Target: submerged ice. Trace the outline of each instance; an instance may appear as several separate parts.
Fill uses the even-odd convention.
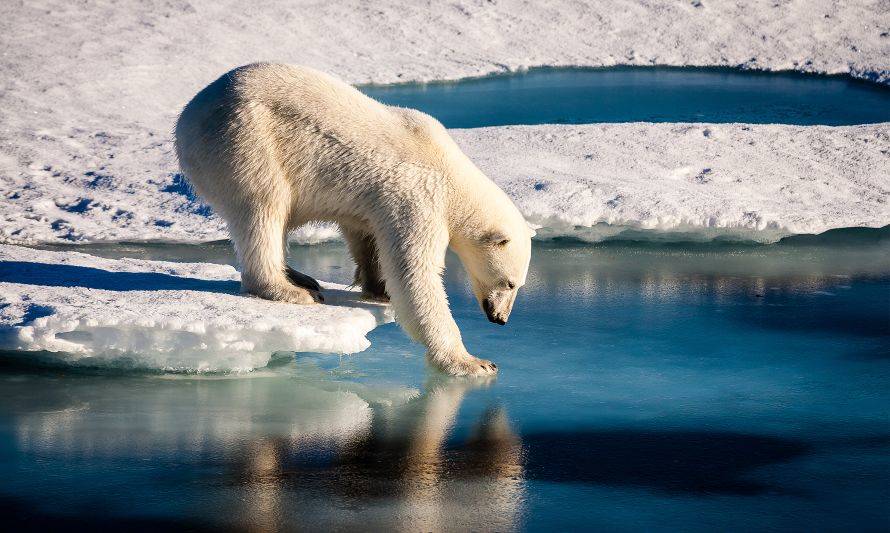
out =
[[[105,259],[80,253],[62,253],[7,245],[0,246],[0,349],[38,352],[67,362],[190,371],[249,370],[264,366],[275,351],[305,351],[346,354],[362,351],[370,345],[365,335],[380,323],[391,320],[385,306],[361,302],[358,294],[340,285],[323,283],[328,305],[301,306],[272,302],[239,294],[239,275],[232,266],[197,263],[179,263],[131,259]]]

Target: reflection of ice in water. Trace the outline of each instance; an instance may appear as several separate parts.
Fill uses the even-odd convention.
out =
[[[226,488],[210,506],[226,505],[227,512],[212,519],[229,520],[259,531],[276,530],[284,524],[354,524],[355,518],[348,510],[354,501],[371,501],[361,522],[371,528],[418,530],[515,528],[524,488],[521,445],[502,409],[487,411],[466,443],[454,445],[447,442],[467,391],[485,384],[468,380],[434,380],[427,384],[423,393],[400,387],[371,386],[326,380],[320,372],[302,367],[303,377],[289,377],[269,371],[246,377],[120,377],[110,380],[86,376],[74,377],[48,387],[37,404],[15,406],[18,449],[26,453],[98,462],[131,459],[222,463],[219,474],[199,481]],[[30,378],[17,386],[33,391],[39,384]]]
[[[63,403],[55,409],[33,411],[19,418],[16,429],[20,446],[27,451],[87,457],[100,456],[153,457],[218,450],[234,451],[257,434],[271,435],[295,445],[338,448],[368,432],[371,426],[372,410],[368,402],[352,391],[319,386],[308,380],[284,379],[268,372],[248,377],[123,377],[97,384],[90,378],[75,378],[43,401]],[[416,393],[410,390],[394,388],[377,393],[399,404]]]
[[[772,287],[791,292],[814,292],[831,286],[844,285],[848,276],[866,276],[885,275],[890,269],[890,240],[868,246],[840,248],[828,246],[808,246],[792,242],[768,247],[740,245],[662,246],[647,244],[593,247],[586,245],[554,246],[545,244],[546,250],[538,249],[522,294],[528,297],[536,297],[558,292],[597,297],[626,298],[628,289],[637,292],[646,301],[670,301],[682,296],[697,295],[703,298],[716,297],[720,302],[741,291],[761,294]]]

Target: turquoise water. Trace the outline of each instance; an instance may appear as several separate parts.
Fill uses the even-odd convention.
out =
[[[365,93],[388,104],[417,108],[438,118],[446,127],[463,128],[518,124],[578,124],[600,122],[715,122],[778,123],[804,125],[847,125],[890,121],[890,88],[848,78],[784,73],[751,72],[738,70],[653,67],[617,67],[602,69],[535,69],[526,73],[486,77],[455,82],[361,87]]]
[[[497,361],[501,375],[490,381],[448,379],[426,368],[421,347],[410,342],[394,324],[371,332],[372,348],[355,356],[281,353],[269,367],[246,376],[137,374],[35,363],[32,355],[8,354],[0,360],[0,497],[9,526],[57,527],[313,529],[504,530],[882,530],[890,523],[886,500],[890,469],[890,239],[881,231],[836,233],[823,239],[799,238],[768,246],[545,243],[535,246],[529,278],[507,327],[490,324],[472,300],[461,268],[451,257],[446,277],[452,308],[471,352]],[[228,244],[197,246],[114,245],[80,248],[96,255],[231,262]],[[343,246],[292,247],[291,262],[319,278],[348,281],[351,268]]]

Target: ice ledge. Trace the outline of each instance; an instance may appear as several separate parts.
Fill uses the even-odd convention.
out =
[[[335,284],[322,283],[328,305],[303,306],[271,302],[238,294],[240,276],[232,266],[200,263],[179,263],[130,259],[111,260],[80,253],[53,252],[0,244],[0,350],[51,352],[62,361],[95,364],[184,371],[252,370],[266,365],[274,351],[322,352],[347,354],[362,351],[370,345],[365,335],[377,325],[391,320],[388,307],[360,301],[357,293]]]

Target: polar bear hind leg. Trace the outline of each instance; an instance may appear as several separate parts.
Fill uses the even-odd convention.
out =
[[[389,296],[386,291],[385,284],[380,269],[377,246],[374,237],[370,234],[344,228],[342,231],[353,259],[356,264],[355,279],[355,284],[361,287],[363,295],[368,298],[384,301],[389,301]]]
[[[285,261],[285,232],[288,216],[286,206],[280,205],[270,202],[251,202],[240,207],[239,216],[227,217],[229,229],[242,270],[242,291],[270,300],[301,304],[317,303],[323,300],[318,290],[313,287],[319,286],[315,280],[288,267]]]

